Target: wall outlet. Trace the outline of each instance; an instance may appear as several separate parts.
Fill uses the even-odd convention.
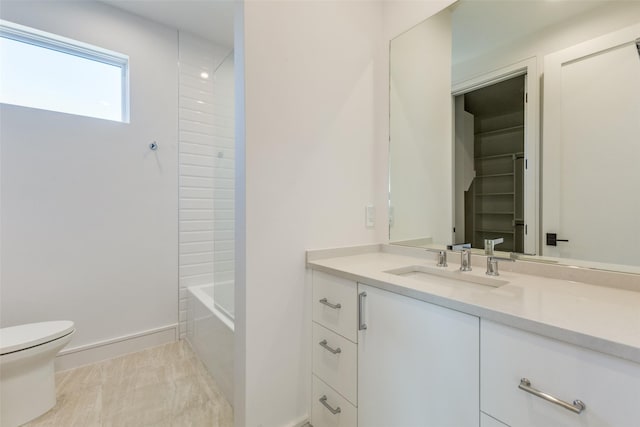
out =
[[[375,208],[372,204],[368,204],[365,208],[365,226],[368,228],[374,228],[375,226]]]

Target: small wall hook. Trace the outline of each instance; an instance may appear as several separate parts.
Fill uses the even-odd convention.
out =
[[[158,149],[158,145],[155,141],[150,144],[149,143],[149,148],[154,151]]]

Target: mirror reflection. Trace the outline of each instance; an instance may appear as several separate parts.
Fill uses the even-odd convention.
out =
[[[635,40],[640,39],[640,3],[623,1],[521,1],[515,2],[461,0],[391,41],[390,56],[390,242],[400,244],[438,248],[456,243],[469,243],[481,254],[488,243],[498,250],[519,254],[522,258],[616,270],[640,272],[640,258],[634,242],[640,235],[640,190],[640,169],[634,164],[640,153],[640,52]]]
[[[485,248],[485,240],[501,239],[500,250],[524,253],[525,227],[524,213],[525,113],[525,75],[519,75],[454,97],[455,141],[454,145],[455,185],[454,189],[455,225],[454,240],[458,242],[470,242],[473,248]]]

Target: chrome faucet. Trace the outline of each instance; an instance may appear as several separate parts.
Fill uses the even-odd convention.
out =
[[[440,250],[438,253],[438,262],[436,266],[439,267],[446,267],[448,266],[447,261],[447,252],[444,250]]]
[[[502,238],[492,239],[485,239],[484,242],[485,254],[491,256],[495,253],[494,252],[495,245],[500,244],[504,242],[504,238],[500,237]]]
[[[461,251],[461,260],[460,271],[464,271],[463,272],[472,270],[471,263],[471,253],[470,249],[465,249]]]
[[[486,275],[493,276],[499,276],[498,263],[499,260],[504,261],[515,262],[515,260],[510,258],[504,258],[492,256],[488,256],[487,259],[487,266]]]
[[[447,254],[446,250],[432,249],[428,248],[425,250],[432,252],[436,252],[438,255],[438,260],[436,266],[439,267],[446,267],[448,266],[447,261]]]
[[[461,251],[465,249],[471,249],[471,243],[458,243],[460,244],[455,244],[447,245],[447,249],[449,250],[456,251]]]
[[[471,264],[471,243],[461,243],[457,244],[447,245],[447,249],[455,251],[460,251],[461,255],[461,262],[460,271],[472,271]]]

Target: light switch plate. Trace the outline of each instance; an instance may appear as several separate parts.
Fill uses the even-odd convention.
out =
[[[374,228],[375,226],[375,208],[372,204],[368,204],[365,208],[365,224],[367,228]]]

